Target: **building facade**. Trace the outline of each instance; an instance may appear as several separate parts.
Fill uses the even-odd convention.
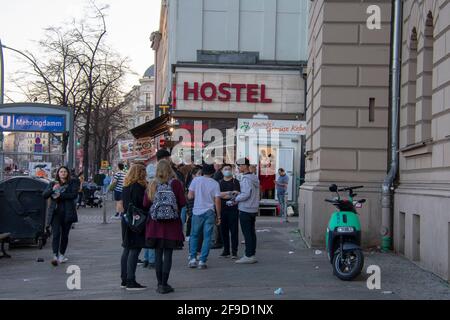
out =
[[[323,234],[333,208],[323,202],[330,194],[327,187],[332,183],[340,185],[365,185],[359,196],[369,200],[360,212],[363,233],[362,238],[364,246],[379,246],[381,238],[381,188],[388,169],[389,153],[389,89],[391,1],[376,1],[381,14],[380,29],[367,28],[368,8],[374,1],[346,1],[314,0],[309,9],[308,78],[306,116],[308,127],[306,147],[306,182],[300,189],[300,228],[306,241],[312,246],[324,244]],[[434,1],[404,0],[403,5],[403,29],[399,133],[400,139],[400,167],[394,193],[393,228],[394,250],[445,279],[450,280],[450,212],[446,209],[450,204],[450,140],[450,2],[438,0]]]
[[[430,270],[446,280],[450,280],[450,196],[450,1],[424,1],[410,0],[404,2],[403,19],[402,72],[402,82],[400,122],[400,163],[399,184],[395,192],[394,227],[394,246],[396,251],[426,269]]]
[[[142,78],[139,80],[140,84],[133,87],[131,91],[124,97],[124,101],[121,106],[121,109],[128,122],[127,127],[131,129],[151,120],[155,119],[155,87],[154,66],[150,66],[147,70]]]
[[[308,1],[270,0],[261,1],[245,0],[169,0],[162,3],[160,30],[152,34],[152,47],[156,52],[156,78],[157,104],[170,104],[172,121],[169,125],[175,133],[190,137],[190,141],[177,136],[171,140],[183,139],[174,152],[183,160],[211,147],[210,142],[214,141],[216,148],[199,160],[233,162],[239,157],[248,157],[256,165],[264,191],[261,195],[261,201],[275,202],[276,196],[272,185],[278,168],[285,167],[291,177],[289,200],[296,204],[301,175],[303,122],[305,111],[305,81],[303,74],[307,56],[307,15]],[[252,137],[245,131],[252,126],[269,131],[283,131],[276,140],[269,137],[250,143]],[[233,141],[225,139],[230,129],[236,131]],[[194,136],[200,132],[200,141]]]
[[[272,0],[257,1],[253,0],[189,0],[185,1],[177,0],[163,0],[162,4],[160,22],[160,29],[152,34],[152,47],[156,52],[156,104],[169,104],[173,85],[173,66],[180,62],[198,62],[198,51],[233,52],[250,52],[258,54],[258,59],[267,63],[292,63],[305,62],[307,57],[307,15],[308,1]],[[210,62],[217,62],[216,58],[210,55]],[[239,64],[240,60],[235,60],[234,64]],[[225,64],[231,61],[220,61]],[[250,65],[252,61],[246,60]]]

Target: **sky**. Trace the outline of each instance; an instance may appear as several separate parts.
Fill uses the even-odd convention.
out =
[[[144,73],[147,68],[154,63],[154,53],[150,46],[149,34],[159,29],[159,21],[161,0],[97,0],[97,4],[106,4],[110,6],[106,22],[108,30],[107,41],[110,46],[124,57],[130,57],[130,68],[139,75],[127,75],[126,85],[128,91],[134,85],[138,84],[138,80]],[[51,26],[59,26],[65,23],[70,23],[73,18],[81,19],[89,0],[0,0],[0,39],[4,45],[23,51],[28,50],[36,54],[36,46],[34,42],[42,38],[44,34],[44,28]],[[4,49],[5,71],[5,93],[15,100],[21,100],[21,96],[10,82],[11,74],[24,67],[16,53]]]

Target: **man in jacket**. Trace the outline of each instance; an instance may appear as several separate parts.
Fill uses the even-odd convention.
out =
[[[240,259],[235,262],[239,264],[252,264],[257,262],[255,255],[256,253],[256,245],[257,241],[256,236],[256,216],[258,212],[260,200],[259,195],[259,181],[258,177],[250,172],[250,162],[248,158],[237,160],[237,164],[242,175],[240,185],[241,193],[236,197],[234,202],[238,204],[240,224],[244,236],[246,249],[245,250],[245,255]]]

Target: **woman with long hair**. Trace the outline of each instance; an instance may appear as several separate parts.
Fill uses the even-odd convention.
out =
[[[177,208],[178,217],[170,220],[154,220],[149,217],[146,228],[146,232],[147,246],[154,249],[156,254],[155,265],[156,275],[158,284],[157,293],[165,294],[175,291],[168,283],[169,276],[172,264],[173,249],[180,249],[183,245],[184,239],[179,209],[185,207],[186,201],[182,183],[177,179],[176,175],[171,166],[170,162],[166,160],[161,160],[157,166],[155,178],[149,187],[144,198],[144,207],[150,207],[159,200],[158,190],[163,187],[172,191],[175,197],[173,207]],[[159,207],[155,205],[153,210],[157,211]]]
[[[51,261],[52,265],[56,266],[60,263],[64,263],[68,261],[65,255],[68,245],[69,232],[70,232],[72,224],[78,222],[78,219],[76,207],[76,200],[78,196],[78,182],[70,177],[70,172],[68,168],[63,166],[57,170],[55,181],[51,182],[43,193],[43,197],[47,199],[51,197],[51,203],[48,210],[47,221],[47,225],[51,227],[53,238],[52,242],[53,258]]]
[[[144,196],[147,185],[146,174],[146,167],[140,164],[134,164],[130,169],[125,178],[124,181],[122,194],[125,213],[122,217],[122,221],[121,225],[122,229],[122,243],[123,251],[121,259],[121,278],[122,280],[121,287],[129,291],[145,290],[147,288],[136,282],[136,277],[135,275],[137,267],[139,255],[141,251],[145,246],[145,230],[139,233],[132,231],[128,225],[126,219],[126,213],[130,205],[131,204],[138,208],[143,210],[148,209],[143,206],[144,200]]]

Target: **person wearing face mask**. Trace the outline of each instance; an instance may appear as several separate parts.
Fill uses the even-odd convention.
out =
[[[230,252],[233,260],[237,259],[238,253],[239,212],[237,204],[234,204],[229,201],[235,198],[240,192],[240,182],[233,177],[232,165],[226,164],[222,168],[223,178],[219,183],[220,185],[222,204],[221,220],[222,222],[220,226],[222,234],[224,249],[220,257],[226,258],[230,257]],[[230,250],[230,234],[231,236],[231,253]]]

